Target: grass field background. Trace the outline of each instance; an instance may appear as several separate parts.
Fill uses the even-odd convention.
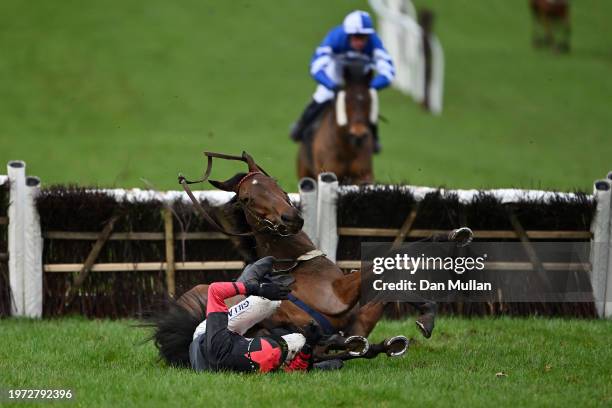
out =
[[[152,344],[139,345],[147,332],[131,327],[133,321],[93,321],[71,318],[38,322],[15,320],[2,321],[0,335],[0,388],[71,388],[75,394],[77,406],[156,407],[179,406],[314,406],[354,407],[371,406],[521,406],[609,406],[612,402],[612,350],[609,346],[612,328],[608,322],[552,319],[440,319],[433,337],[427,341],[417,334],[413,321],[382,321],[371,337],[374,342],[399,333],[416,337],[407,355],[396,360],[383,356],[374,360],[349,362],[342,371],[288,374],[246,375],[223,373],[196,374],[186,369],[170,369],[156,361],[156,351]],[[495,376],[502,371],[506,376]]]
[[[5,0],[0,3],[0,164],[12,159],[26,159],[30,174],[40,175],[45,183],[69,182],[125,187],[145,187],[140,178],[148,179],[158,188],[175,188],[177,171],[196,177],[203,164],[200,152],[206,149],[234,153],[246,149],[289,190],[295,191],[295,146],[287,138],[288,125],[298,116],[315,87],[307,72],[311,54],[328,29],[353,8],[367,8],[367,2],[314,0],[205,2],[193,0],[170,2],[160,0],[85,2],[69,0],[59,2]],[[572,53],[565,56],[530,48],[531,21],[526,1],[488,0],[416,1],[432,8],[438,13],[435,27],[447,55],[445,110],[441,117],[426,116],[409,98],[392,89],[381,93],[381,111],[390,121],[380,125],[384,151],[375,161],[376,178],[381,182],[407,182],[423,185],[457,187],[510,187],[590,190],[592,181],[612,169],[612,117],[609,106],[612,93],[612,26],[608,23],[612,2],[598,0],[572,2]],[[215,170],[215,177],[228,177],[240,166],[222,163]]]
[[[286,138],[289,125],[298,116],[315,87],[307,68],[311,54],[328,29],[355,7],[367,8],[367,2],[242,0],[226,2],[140,0],[92,2],[65,0],[61,2],[4,0],[0,4],[0,165],[12,159],[27,160],[29,174],[40,175],[45,184],[72,182],[122,187],[144,187],[141,177],[161,189],[175,189],[178,171],[194,177],[203,169],[202,150],[238,153],[246,148],[288,190],[295,191],[295,146]],[[341,372],[285,375],[196,374],[159,365],[152,345],[136,346],[146,333],[131,326],[132,321],[92,321],[72,318],[46,321],[0,320],[0,388],[73,388],[78,406],[373,406],[599,406],[612,405],[612,326],[609,322],[550,319],[441,319],[432,340],[417,339],[406,358],[351,362]],[[610,97],[612,90],[612,2],[597,0],[572,1],[572,54],[563,56],[530,48],[531,23],[526,0],[418,0],[437,11],[436,30],[446,52],[445,112],[439,118],[427,115],[407,97],[392,89],[381,93],[381,111],[390,121],[380,125],[384,151],[374,162],[378,181],[464,188],[507,187],[590,190],[592,181],[612,169]],[[386,322],[377,327],[372,341],[396,334],[417,335],[413,322]],[[240,165],[219,162],[214,178],[229,177]]]

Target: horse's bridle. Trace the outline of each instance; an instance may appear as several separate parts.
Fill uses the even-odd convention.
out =
[[[252,232],[240,233],[228,231],[221,226],[212,218],[195,197],[188,184],[194,184],[201,183],[207,180],[211,173],[213,160],[214,157],[229,160],[234,160],[243,161],[248,163],[249,157],[245,152],[240,156],[228,155],[220,153],[208,152],[203,152],[207,158],[207,167],[202,178],[198,180],[192,181],[187,180],[182,174],[179,174],[178,180],[191,200],[198,213],[217,231],[229,236],[252,236],[258,233],[269,232],[283,237],[292,235],[294,234],[285,234],[281,232],[281,225],[274,223],[265,217],[263,217],[256,213],[245,203],[238,199],[236,201],[243,211],[254,219],[256,223]],[[238,183],[238,189],[244,181],[256,175],[261,174],[270,177],[259,165],[255,164],[257,171],[249,171]],[[283,189],[287,204],[294,208],[295,207]]]
[[[238,200],[238,202],[244,212],[254,218],[256,222],[255,226],[253,228],[257,233],[270,232],[276,235],[283,237],[294,235],[289,233],[281,233],[281,224],[276,224],[271,221],[265,217],[263,217],[256,213],[250,208]],[[288,199],[285,201],[292,207],[294,207],[293,203]]]

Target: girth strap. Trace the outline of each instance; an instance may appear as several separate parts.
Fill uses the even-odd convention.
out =
[[[329,335],[337,333],[337,331],[326,317],[306,304],[295,296],[289,292],[288,299],[289,300],[313,318],[319,325],[322,329],[325,334]]]

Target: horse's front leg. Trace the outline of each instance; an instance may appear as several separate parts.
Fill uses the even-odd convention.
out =
[[[399,335],[389,338],[377,344],[369,344],[366,339],[360,336],[352,336],[345,340],[343,344],[332,345],[326,347],[315,354],[315,361],[318,362],[332,360],[340,360],[345,361],[359,358],[372,359],[383,353],[390,357],[398,357],[404,355],[408,349],[409,345],[409,340],[404,336]],[[329,354],[330,349],[340,349],[344,351],[334,354]]]
[[[408,349],[409,345],[409,340],[405,336],[399,335],[386,339],[379,343],[375,344],[371,344],[368,351],[361,357],[370,359],[378,356],[379,354],[384,353],[390,357],[398,357],[404,355]]]
[[[381,302],[369,302],[366,305],[359,307],[352,322],[347,328],[346,333],[353,335],[360,335],[366,337],[370,334],[383,315],[385,303]],[[437,310],[437,303],[424,300],[421,302],[413,302],[409,303],[419,311],[419,315],[415,322],[419,330],[425,338],[430,338],[434,329]]]

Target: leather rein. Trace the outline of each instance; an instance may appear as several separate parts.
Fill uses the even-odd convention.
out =
[[[280,232],[280,225],[275,224],[266,218],[258,215],[247,205],[238,199],[237,202],[245,213],[249,215],[257,221],[253,231],[242,233],[227,231],[212,218],[195,197],[189,186],[191,184],[197,184],[207,181],[212,171],[213,158],[242,161],[248,163],[245,151],[242,156],[229,155],[221,153],[207,152],[203,152],[207,158],[207,166],[202,178],[192,181],[186,179],[183,175],[179,173],[178,180],[191,200],[197,212],[217,231],[226,235],[240,237],[253,236],[257,233],[260,233],[265,231],[273,233],[280,236],[288,236],[292,234],[284,234]],[[247,173],[238,183],[238,189],[245,180],[258,174],[269,176],[259,165],[255,164],[258,170]],[[293,205],[285,192],[287,203],[293,207]]]

